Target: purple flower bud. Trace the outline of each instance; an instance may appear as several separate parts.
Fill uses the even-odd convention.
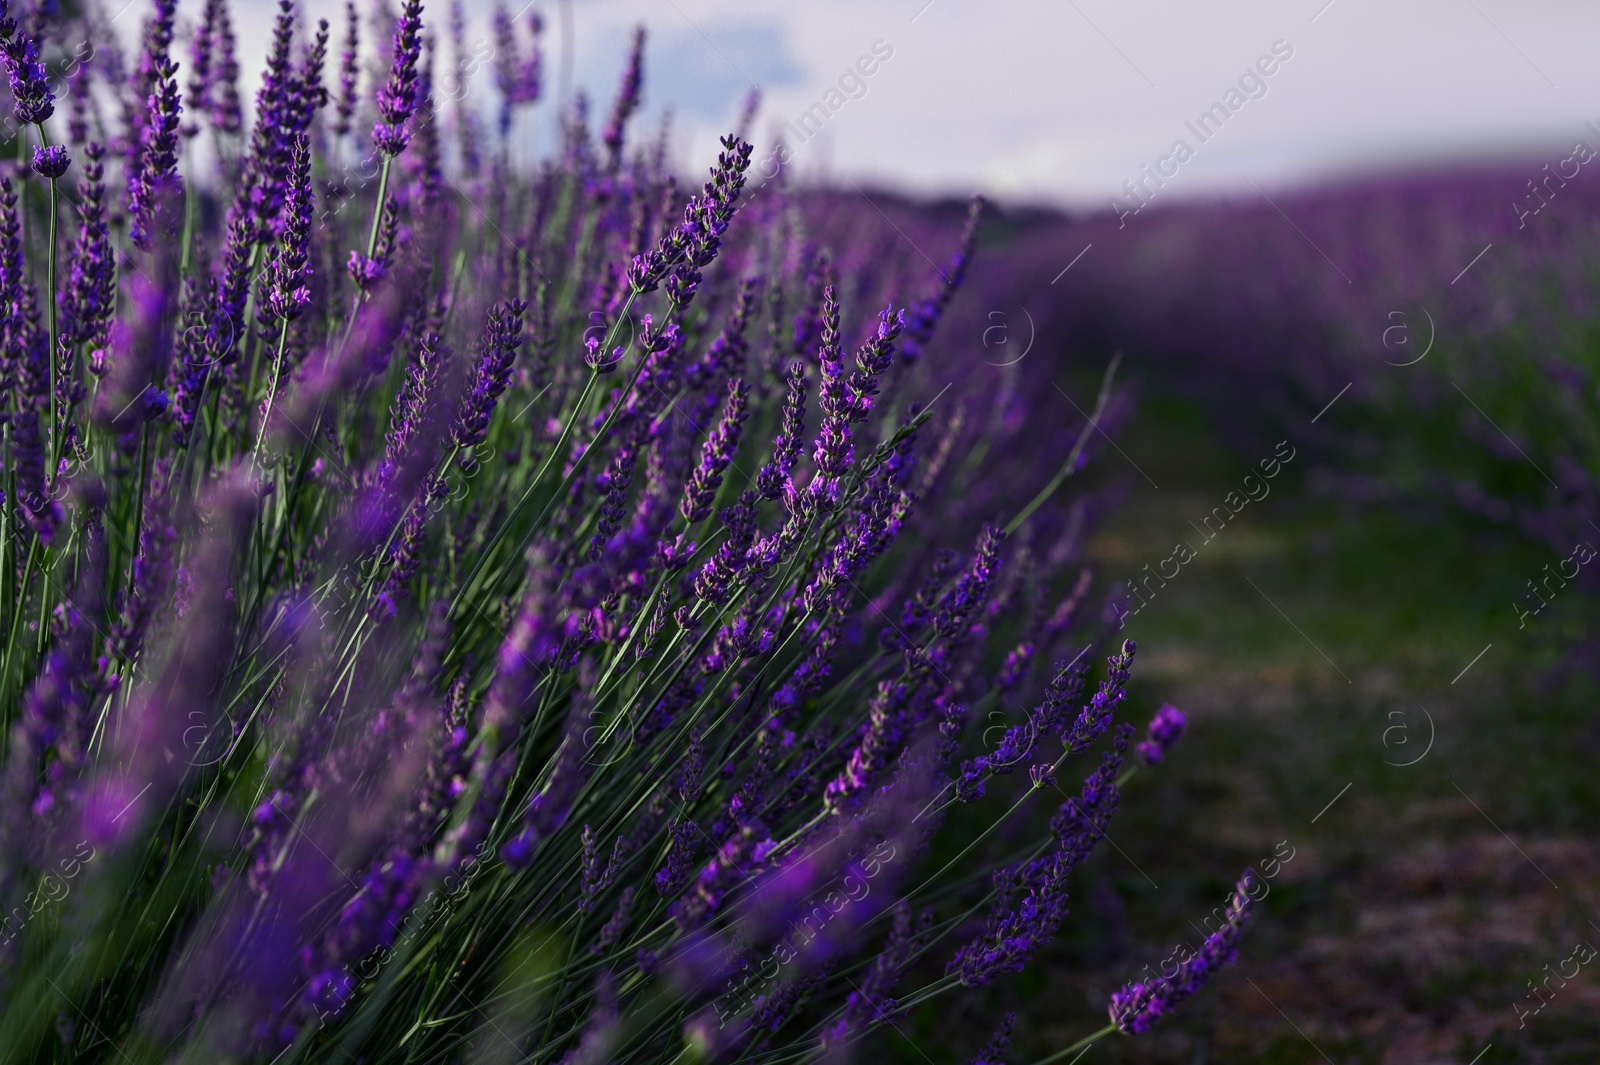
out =
[[[1181,737],[1187,727],[1187,716],[1180,710],[1169,704],[1161,707],[1148,726],[1148,739],[1138,744],[1136,749],[1141,762],[1148,767],[1162,762],[1166,753]]]
[[[50,180],[54,180],[62,176],[67,170],[71,161],[65,146],[53,145],[48,147],[35,147],[32,164],[34,172]]]

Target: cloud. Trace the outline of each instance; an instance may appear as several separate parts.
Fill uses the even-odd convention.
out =
[[[658,79],[654,99],[658,102],[670,101],[675,110],[683,115],[711,119],[725,118],[750,89],[752,81],[764,91],[803,84],[807,74],[793,54],[785,28],[777,22],[699,22],[697,29],[689,27],[660,33],[652,45],[647,61]]]

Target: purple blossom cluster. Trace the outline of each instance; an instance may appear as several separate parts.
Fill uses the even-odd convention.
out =
[[[1219,969],[1237,960],[1237,950],[1245,925],[1251,914],[1258,878],[1253,870],[1246,870],[1228,899],[1223,920],[1192,955],[1181,963],[1173,976],[1161,975],[1149,981],[1131,983],[1113,994],[1109,1009],[1111,1021],[1119,1031],[1131,1034],[1145,1033],[1170,1014],[1179,1004],[1197,994]]]

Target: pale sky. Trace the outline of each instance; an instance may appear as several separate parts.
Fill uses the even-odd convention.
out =
[[[548,88],[557,90],[563,9],[571,15],[575,82],[589,92],[599,122],[610,106],[630,26],[643,21],[650,33],[642,133],[672,105],[676,162],[693,173],[715,158],[715,135],[730,128],[752,82],[764,91],[755,133],[758,157],[771,148],[774,127],[834,101],[821,132],[797,151],[799,172],[923,194],[991,193],[1004,201],[1098,208],[1183,139],[1193,151],[1157,195],[1165,200],[1284,187],[1340,174],[1412,164],[1522,157],[1534,164],[1566,155],[1579,136],[1600,144],[1584,123],[1600,123],[1600,5],[1564,0],[1207,0],[1202,4],[1169,0],[812,0],[803,4],[688,0],[534,0],[545,21]],[[1186,127],[1243,78],[1248,83],[1222,130],[1203,142]],[[267,0],[245,0],[237,15],[248,46],[265,42],[271,9]],[[893,54],[859,82],[845,79],[858,98],[827,94],[877,42]],[[488,38],[489,1],[467,0],[469,43]],[[313,0],[303,10],[339,23],[344,4]],[[1277,44],[1288,59],[1266,63],[1270,77],[1247,73]],[[443,4],[430,5],[427,17],[442,29]],[[472,85],[488,106],[488,77]],[[183,0],[179,10],[193,18],[199,0]],[[253,79],[259,61],[249,54],[245,68]]]

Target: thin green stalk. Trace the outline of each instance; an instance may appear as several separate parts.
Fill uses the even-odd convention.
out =
[[[1094,1043],[1117,1030],[1114,1024],[1109,1025],[1083,1038],[1059,1051],[1033,1062],[1032,1065],[1052,1065],[1057,1062],[1076,1052],[1083,1052]]]
[[[289,327],[289,319],[284,319],[281,326],[274,360],[268,385],[265,407],[262,416],[257,438],[252,453],[259,465],[260,453],[270,419],[280,380]]]
[[[1098,422],[1110,398],[1112,381],[1122,356],[1122,352],[1117,352],[1110,362],[1105,373],[1095,407],[1067,458],[1051,481],[1004,528],[1005,535],[1009,536],[1022,526],[1040,506],[1048,500],[1066,479],[1078,470],[1080,459],[1092,431],[1098,430]]]

